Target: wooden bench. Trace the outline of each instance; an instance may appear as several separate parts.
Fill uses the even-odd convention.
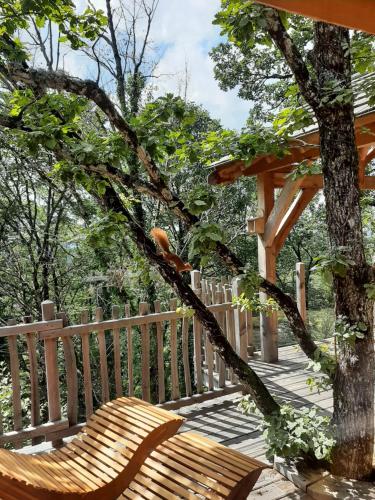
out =
[[[134,499],[162,499],[174,500],[179,498],[195,500],[199,498],[208,499],[230,499],[237,500],[246,499],[262,471],[267,465],[192,432],[185,432],[170,438],[155,449],[147,459],[129,486],[119,498],[123,500]]]
[[[134,398],[123,397],[105,404],[90,417],[82,431],[68,444],[57,450],[39,455],[25,455],[6,450],[0,450],[0,496],[2,500],[29,500],[33,499],[44,500],[77,499],[81,498],[107,500],[115,499],[128,487],[148,455],[157,445],[175,434],[183,421],[183,418]]]

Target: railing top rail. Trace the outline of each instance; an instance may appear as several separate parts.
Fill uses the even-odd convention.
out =
[[[42,321],[31,323],[23,323],[1,327],[0,328],[0,337],[7,337],[16,335],[32,333],[39,332],[44,332],[58,329],[63,327],[63,323],[61,319],[57,319],[55,320],[46,321]]]
[[[111,330],[115,328],[124,328],[178,319],[182,319],[181,313],[174,311],[166,311],[166,312],[147,314],[149,315],[139,315],[126,318],[115,319],[111,319],[99,322],[97,321],[91,323],[75,325],[71,325],[66,327],[58,327],[55,329],[48,331],[41,332],[38,337],[41,339],[52,338],[67,337],[89,333],[97,331],[107,330]],[[227,302],[225,303],[212,305],[208,308],[213,312],[218,312],[226,309],[232,306],[232,302]]]

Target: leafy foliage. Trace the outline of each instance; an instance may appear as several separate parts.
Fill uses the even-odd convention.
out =
[[[332,385],[332,378],[335,372],[336,366],[336,361],[329,352],[329,346],[326,344],[321,344],[319,348],[314,353],[314,359],[310,359],[305,369],[313,371],[313,375],[307,377],[306,383],[311,390],[317,389],[320,392],[329,389]]]
[[[74,2],[70,0],[19,0],[14,2],[10,2],[6,0],[1,0],[0,5],[1,16],[0,23],[0,35],[8,35],[0,37],[0,52],[6,53],[10,59],[19,61],[27,59],[26,52],[22,49],[22,45],[19,40],[15,43],[9,43],[9,37],[14,35],[20,29],[27,29],[31,22],[31,18],[34,18],[37,27],[40,29],[44,27],[47,20],[51,21],[57,25],[60,35],[60,41],[67,41],[73,49],[77,49],[85,44],[84,39],[95,39],[99,34],[106,22],[106,18],[102,10],[94,10],[90,7],[87,7],[82,14],[77,14]]]
[[[263,417],[260,427],[263,432],[263,436],[267,444],[267,450],[266,455],[270,460],[275,455],[288,458],[296,458],[306,454],[310,454],[320,460],[330,460],[331,451],[335,443],[332,432],[330,417],[319,415],[319,411],[317,407],[308,408],[304,407],[297,409],[287,404],[283,404],[280,409],[280,413],[265,417]],[[243,414],[248,415],[254,413],[260,415],[249,396],[245,396],[239,403],[238,408]]]
[[[233,306],[239,306],[241,311],[251,311],[264,314],[269,315],[279,310],[277,303],[271,298],[269,298],[265,301],[261,301],[258,295],[254,295],[250,298],[246,297],[244,292],[240,296],[232,298],[232,302]]]
[[[327,375],[331,378],[336,370],[336,362],[334,358],[330,355],[327,349],[324,344],[315,350],[314,355],[314,359],[308,361],[307,369],[312,369],[316,373],[321,372]]]
[[[365,323],[350,324],[347,318],[341,315],[339,315],[336,320],[335,325],[335,330],[333,335],[337,338],[339,345],[345,344],[354,347],[355,343],[357,339],[363,339],[367,330],[367,327]]]
[[[345,256],[346,247],[338,247],[330,250],[329,254],[320,256],[315,258],[316,266],[312,269],[318,271],[326,283],[331,284],[334,275],[340,278],[345,277],[350,266],[355,265],[354,261]]]
[[[191,318],[194,316],[195,312],[193,309],[184,305],[181,306],[176,308],[177,315],[178,314],[179,314],[184,318],[190,319]]]
[[[193,228],[191,232],[192,236],[190,241],[189,260],[196,256],[200,256],[201,260],[201,266],[205,263],[209,257],[209,255],[216,246],[217,242],[222,241],[224,237],[224,233],[218,224],[210,223],[201,223]]]

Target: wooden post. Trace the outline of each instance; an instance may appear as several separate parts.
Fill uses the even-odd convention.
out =
[[[232,348],[236,350],[235,332],[234,311],[233,307],[229,307],[226,311],[226,322],[227,336]],[[232,289],[229,287],[225,287],[225,302],[232,302]],[[232,368],[229,368],[229,377],[232,384],[236,383],[237,380]]]
[[[165,382],[164,359],[164,349],[163,328],[161,322],[156,322],[157,346],[157,353],[158,375],[158,397],[159,403],[165,402]],[[156,300],[154,303],[154,309],[155,313],[160,313],[161,309],[160,301]]]
[[[306,300],[305,277],[305,264],[302,262],[298,262],[296,265],[296,297],[298,309],[302,318],[305,323],[307,319]]]
[[[184,317],[182,321],[182,346],[183,364],[184,374],[185,388],[186,396],[189,397],[192,395],[192,389],[190,369],[189,358],[189,317]]]
[[[30,388],[31,410],[31,426],[35,427],[40,425],[40,399],[39,392],[38,369],[36,342],[36,333],[26,334],[26,339],[29,362],[29,378]],[[32,445],[36,445],[43,441],[43,436],[39,436],[32,439]],[[23,322],[28,324],[32,323],[32,316],[23,316]]]
[[[176,400],[180,398],[179,382],[178,373],[178,366],[177,345],[178,341],[177,336],[177,320],[170,320],[170,345],[171,379],[171,394],[172,400]],[[175,311],[177,307],[177,299],[170,299],[170,310]]]
[[[76,357],[72,337],[67,336],[63,336],[62,339],[64,353],[67,389],[67,414],[70,426],[75,426],[78,422],[78,383]],[[64,327],[68,326],[68,321],[65,313],[61,312],[56,315],[56,318],[62,319]]]
[[[141,383],[142,389],[142,399],[149,402],[150,400],[150,346],[149,329],[148,325],[144,324],[140,326],[141,336],[141,367],[142,379]],[[147,315],[149,311],[149,307],[148,303],[144,302],[139,302],[139,315]]]
[[[207,331],[205,329],[205,359],[207,366],[207,386],[209,391],[212,391],[214,388],[214,377],[213,373],[214,367],[214,359],[213,348],[211,343],[208,337]],[[207,306],[211,304],[211,294],[208,287],[208,291],[202,295],[202,299],[203,303]]]
[[[112,332],[113,334],[114,363],[115,381],[115,389],[117,398],[123,396],[122,385],[121,362],[120,330],[119,328],[114,328]],[[120,315],[120,307],[117,305],[112,305],[112,319],[119,319]]]
[[[12,389],[12,397],[13,419],[13,427],[14,431],[18,431],[22,429],[22,416],[21,393],[20,374],[18,353],[17,340],[17,336],[15,335],[7,337],[8,343],[10,366]],[[11,326],[17,324],[16,319],[10,319],[7,324]],[[15,448],[19,449],[22,445],[22,442],[18,441],[15,444]]]
[[[109,390],[108,370],[107,361],[106,343],[105,336],[105,329],[98,327],[98,341],[99,349],[100,369],[101,378],[102,394],[102,405],[110,400]],[[96,322],[101,323],[103,320],[103,309],[99,306],[96,310]]]
[[[266,362],[274,362],[278,360],[277,318],[277,312],[268,315],[260,314],[260,335],[262,356],[262,360]],[[264,239],[262,234],[258,234],[258,262],[260,275],[273,283],[276,281],[276,254],[274,246],[266,246]],[[272,178],[270,174],[260,174],[257,178],[258,206],[259,211],[267,220],[272,210],[274,203],[274,190]],[[260,301],[267,301],[267,295],[261,291],[260,296]]]
[[[255,349],[254,345],[253,326],[253,322],[252,311],[247,311],[247,326],[248,346],[248,355],[253,357]]]
[[[128,383],[128,396],[134,396],[134,386],[133,363],[133,348],[132,327],[130,326],[126,329],[127,343],[127,351]],[[130,317],[130,304],[125,304],[125,317]]]
[[[196,388],[198,393],[203,393],[202,361],[202,326],[195,314],[193,317],[193,325],[194,347],[194,367]],[[200,299],[202,294],[200,279],[201,279],[201,275],[199,271],[195,270],[190,272],[191,278],[191,286],[193,290]]]
[[[48,407],[49,421],[53,422],[61,419],[60,390],[59,383],[58,361],[57,354],[57,342],[56,338],[47,339],[44,340],[45,354],[46,375],[47,387],[47,393]],[[42,321],[50,321],[55,318],[54,303],[49,300],[42,302]],[[53,447],[59,447],[62,443],[62,439],[57,440],[52,442]]]
[[[218,384],[219,388],[225,387],[225,381],[226,369],[224,361],[219,355],[218,364],[217,368],[219,376],[218,379]],[[223,333],[227,338],[227,333],[225,327],[225,314],[222,310],[215,315],[220,327]],[[217,290],[215,294],[215,304],[222,304],[224,301],[223,287],[221,285],[217,285]]]
[[[90,355],[90,333],[81,333],[82,351],[82,358],[83,370],[84,388],[85,414],[87,419],[92,415],[93,411],[92,379],[91,378]],[[83,310],[81,313],[81,319],[80,317],[81,324],[87,324],[89,321],[89,314],[88,310]]]
[[[235,307],[234,312],[235,337],[236,351],[244,361],[248,362],[247,343],[246,315],[246,311],[241,311],[239,307]],[[232,288],[233,296],[240,296],[242,292],[240,283],[241,279],[237,277],[233,279],[232,284]]]

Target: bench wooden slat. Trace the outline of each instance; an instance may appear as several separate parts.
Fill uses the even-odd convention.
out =
[[[190,432],[185,432],[168,439],[158,446],[147,459],[130,485],[121,498],[132,498],[131,493],[139,490],[138,483],[152,492],[157,491],[153,484],[160,485],[176,494],[174,498],[195,498],[220,499],[245,500],[266,465],[258,461],[201,436]],[[225,458],[220,463],[220,457]]]

